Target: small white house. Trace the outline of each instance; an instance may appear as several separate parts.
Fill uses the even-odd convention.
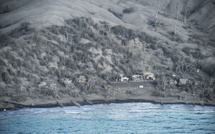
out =
[[[45,82],[41,82],[38,86],[39,88],[47,86],[47,83]]]
[[[153,73],[149,72],[145,72],[144,71],[143,76],[146,80],[155,80],[155,75]]]
[[[155,80],[155,75],[153,73],[149,72],[144,72],[143,75],[144,78],[148,80]]]
[[[85,83],[86,81],[86,77],[84,76],[80,76],[75,80],[80,83]]]
[[[126,82],[130,79],[127,77],[123,77],[119,80],[122,82]]]
[[[142,75],[132,75],[132,79],[142,79]]]
[[[54,83],[51,83],[49,86],[50,88],[54,89],[58,86]]]
[[[145,77],[147,80],[155,80],[155,76],[152,74],[148,75]]]
[[[72,86],[73,85],[72,80],[73,79],[64,78],[60,80],[62,81],[62,83],[67,87]]]
[[[178,82],[179,86],[183,86],[187,84],[188,80],[189,79],[179,79],[179,84]]]

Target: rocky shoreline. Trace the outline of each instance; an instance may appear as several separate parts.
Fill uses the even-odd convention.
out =
[[[107,105],[111,103],[122,103],[143,102],[147,102],[157,104],[181,104],[190,105],[211,106],[215,106],[215,100],[202,99],[198,94],[195,95],[191,92],[187,92],[180,89],[176,87],[163,91],[157,88],[151,82],[143,81],[138,82],[120,83],[112,83],[112,86],[117,88],[111,92],[101,93],[103,92],[95,93],[82,93],[75,97],[72,97],[68,95],[62,96],[61,98],[57,98],[52,96],[44,96],[32,98],[28,98],[27,100],[23,101],[14,101],[8,97],[0,97],[0,111],[17,110],[23,108],[45,108],[56,107],[75,106],[80,107],[83,105],[87,105],[102,104]],[[142,84],[143,88],[136,87],[136,85],[139,85]]]
[[[84,97],[74,98],[67,98],[52,100],[41,99],[39,98],[33,99],[29,99],[28,101],[17,103],[19,102],[7,101],[1,101],[0,104],[0,111],[15,110],[17,110],[23,108],[43,108],[58,107],[73,106],[77,106],[79,107],[83,105],[87,105],[102,104],[107,105],[111,103],[123,103],[142,102],[148,102],[156,104],[181,104],[192,105],[211,106],[215,106],[215,101],[199,101],[198,99],[194,100],[188,99],[180,100],[176,97],[164,97],[146,96],[142,95],[138,96],[132,96],[120,94],[118,95],[114,98],[105,98],[104,96],[93,94]],[[85,98],[87,97],[88,99]]]

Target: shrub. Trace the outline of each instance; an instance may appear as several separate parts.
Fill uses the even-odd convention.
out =
[[[2,75],[2,79],[5,83],[9,83],[10,81],[10,77],[8,72],[3,72]]]
[[[115,16],[120,19],[122,18],[123,14],[115,12],[115,11],[110,8],[107,10],[110,12]]]
[[[17,28],[10,32],[9,35],[14,38],[19,38],[21,36],[25,35],[29,35],[31,33],[35,32],[35,29],[30,27],[30,23],[28,22],[24,22],[19,25],[21,26]]]
[[[157,90],[153,92],[152,95],[153,96],[161,97],[165,97],[166,96],[165,92],[164,92],[160,90]]]
[[[130,7],[131,8],[125,8],[123,11],[124,14],[130,14],[134,12],[135,11],[134,8]]]
[[[8,6],[9,5],[6,5],[3,11],[3,13],[7,13],[11,11],[10,10]]]

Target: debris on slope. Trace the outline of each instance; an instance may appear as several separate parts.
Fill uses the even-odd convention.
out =
[[[157,38],[151,36],[141,31],[136,31],[120,26],[111,26],[106,22],[95,23],[89,18],[82,18],[65,21],[66,26],[53,26],[40,30],[33,28],[28,23],[22,24],[19,28],[14,30],[8,35],[1,35],[1,41],[3,45],[1,47],[1,87],[2,89],[1,96],[8,96],[14,101],[21,102],[31,98],[39,97],[44,98],[62,98],[66,96],[78,97],[83,93],[91,94],[93,93],[106,95],[109,91],[104,88],[108,85],[108,81],[112,81],[121,74],[128,76],[149,70],[156,74],[157,80],[156,84],[162,90],[166,92],[168,87],[168,81],[172,79],[176,80],[180,78],[186,78],[195,80],[188,86],[182,87],[183,90],[197,92],[202,96],[201,88],[204,88],[203,96],[213,95],[214,81],[214,63],[204,62],[207,56],[214,58],[213,51],[208,51],[207,55],[204,54],[202,49],[194,48],[188,46],[184,47],[182,42],[174,46]],[[87,77],[83,82],[76,80],[81,76]],[[172,78],[171,74],[176,74],[178,78]],[[196,72],[197,68],[201,70],[201,74]],[[88,41],[83,43],[83,39]],[[201,48],[201,44],[197,45]],[[210,79],[210,84],[207,83]],[[65,82],[70,84],[65,84]]]
[[[51,7],[43,17],[50,13],[56,17],[51,17],[50,21],[54,20],[51,24],[42,22],[44,26],[38,26],[33,17],[22,20],[19,15],[6,23],[6,19],[10,19],[14,15],[12,11],[0,13],[1,21],[1,29],[0,40],[1,44],[0,49],[0,96],[9,98],[13,101],[19,102],[23,102],[29,99],[42,98],[53,100],[68,97],[78,98],[85,94],[98,94],[107,97],[118,91],[112,86],[110,82],[114,81],[122,75],[127,76],[131,76],[134,74],[140,74],[146,71],[150,71],[154,73],[157,79],[153,83],[157,90],[154,94],[156,96],[174,96],[172,92],[174,88],[178,91],[195,92],[195,95],[204,100],[213,100],[215,91],[215,68],[214,41],[208,36],[209,32],[197,26],[213,28],[213,21],[207,24],[203,22],[200,16],[202,9],[203,15],[210,11],[208,4],[210,5],[212,1],[203,2],[200,0],[195,3],[191,2],[186,6],[186,1],[180,1],[180,3],[170,2],[166,0],[159,4],[160,8],[156,8],[156,0],[148,1],[126,1],[104,2],[103,5],[99,5],[100,0],[96,3],[85,1],[75,1],[78,7],[69,6],[66,9],[64,4],[70,2],[66,0],[60,2],[54,1],[60,5],[57,9]],[[184,20],[184,8],[179,9],[178,17],[174,15],[173,10],[177,3],[181,7],[189,7],[192,12],[187,13],[186,23]],[[26,7],[18,8],[16,12],[18,14],[27,15],[22,13],[29,4],[26,0]],[[79,9],[79,7],[85,5],[91,5],[88,7],[97,7],[93,11],[86,9]],[[47,3],[52,7],[48,0],[34,1],[36,4]],[[55,13],[62,8],[66,16],[60,16]],[[68,16],[70,10],[79,12],[73,16]],[[208,20],[213,20],[213,16],[209,16]],[[185,84],[180,84],[182,80],[186,80]],[[193,18],[197,19],[195,27],[194,23]],[[91,17],[80,17],[84,14]],[[201,9],[201,4],[206,5]],[[38,4],[34,10],[38,10]],[[114,4],[114,8],[109,7]],[[16,19],[21,20],[17,23]],[[58,22],[62,22],[60,26]]]

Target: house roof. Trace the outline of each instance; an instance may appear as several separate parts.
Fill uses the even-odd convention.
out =
[[[130,79],[127,77],[123,77],[120,79]]]
[[[143,75],[132,75],[132,77],[136,77],[141,76]]]
[[[186,84],[188,80],[189,79],[179,79],[179,84]]]
[[[80,76],[76,79],[82,80],[86,80],[86,77],[84,76]]]
[[[149,75],[154,75],[154,73],[148,72],[144,72],[143,74],[144,76]]]

